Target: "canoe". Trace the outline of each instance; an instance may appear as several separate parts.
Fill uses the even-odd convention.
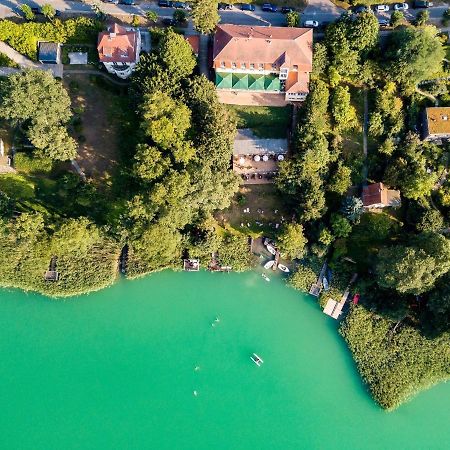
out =
[[[278,268],[282,271],[286,273],[289,273],[290,271],[288,267],[282,264],[278,264]]]
[[[264,264],[264,269],[271,269],[273,266],[275,262],[274,260],[270,260]]]

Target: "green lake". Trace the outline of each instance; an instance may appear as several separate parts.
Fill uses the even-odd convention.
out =
[[[0,446],[1,450],[142,449],[198,450],[385,449],[447,449],[450,441],[450,383],[439,385],[423,393],[394,412],[386,413],[373,402],[360,379],[344,342],[337,333],[337,323],[323,315],[313,300],[285,286],[283,279],[275,277],[267,284],[257,272],[243,274],[177,273],[167,271],[134,281],[122,281],[110,288],[91,295],[59,301],[14,290],[0,290]],[[265,360],[260,369],[249,359],[254,351]]]

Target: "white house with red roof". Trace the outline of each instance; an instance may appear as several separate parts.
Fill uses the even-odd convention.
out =
[[[305,99],[309,91],[309,76],[312,69],[312,59],[313,29],[307,28],[248,26],[226,24],[217,26],[214,38],[213,59],[213,65],[216,75],[216,88],[239,92],[239,90],[283,95],[286,101],[301,101]]]
[[[139,57],[141,49],[141,35],[138,29],[124,27],[117,24],[113,24],[106,31],[99,34],[97,47],[99,56],[99,60],[103,63],[108,72],[114,74],[120,78],[125,79],[131,75],[139,61]]]

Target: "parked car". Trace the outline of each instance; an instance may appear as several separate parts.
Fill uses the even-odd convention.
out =
[[[409,9],[409,7],[407,3],[396,3],[394,6],[394,10],[397,11],[405,11]]]
[[[119,4],[119,0],[103,0],[103,2],[110,3],[115,4],[113,5],[117,5]]]
[[[262,10],[266,12],[277,12],[277,7],[274,5],[270,3],[264,3],[262,6]]]
[[[172,6],[177,9],[183,9],[187,10],[191,9],[189,5],[187,3],[178,1],[176,1],[172,3]]]
[[[319,26],[319,22],[315,20],[308,20],[304,22],[303,26],[309,28],[318,28]]]
[[[251,4],[241,4],[240,10],[241,9],[243,11],[255,11],[255,6]]]
[[[295,8],[287,6],[285,6],[281,8],[281,13],[286,14],[292,12],[296,11],[295,10]]]
[[[379,19],[378,21],[380,29],[381,28],[385,28],[390,26],[390,21],[386,19]]]
[[[162,20],[162,24],[166,26],[175,26],[177,25],[177,21],[175,19],[171,18],[165,18]]]
[[[231,10],[233,9],[233,5],[232,4],[224,3],[219,3],[218,5],[218,9],[221,10]]]
[[[418,1],[414,1],[413,5],[415,9],[416,8],[428,8],[433,6],[433,3],[428,1],[420,0]]]
[[[357,7],[353,8],[353,12],[357,14],[361,14],[361,13],[370,11],[370,8],[364,5],[359,5],[361,6],[355,6]]]
[[[120,0],[120,4],[129,5],[135,5],[135,1],[133,0]]]
[[[172,7],[173,3],[171,0],[159,0],[158,5],[160,7]]]
[[[389,11],[389,6],[387,5],[376,5],[375,9],[377,13],[378,12],[385,12]]]

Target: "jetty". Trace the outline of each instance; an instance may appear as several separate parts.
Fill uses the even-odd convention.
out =
[[[59,272],[56,271],[57,256],[53,256],[51,259],[49,266],[49,270],[46,271],[44,275],[44,280],[47,281],[58,281],[59,279]]]
[[[359,274],[355,273],[349,283],[339,302],[338,302],[333,299],[329,299],[323,311],[324,313],[337,320],[342,313],[345,303],[346,303],[350,293],[350,287],[356,280]]]
[[[310,294],[318,298],[323,287],[323,278],[325,275],[327,268],[327,264],[326,261],[323,265],[316,283],[313,283],[310,289],[309,294]]]

